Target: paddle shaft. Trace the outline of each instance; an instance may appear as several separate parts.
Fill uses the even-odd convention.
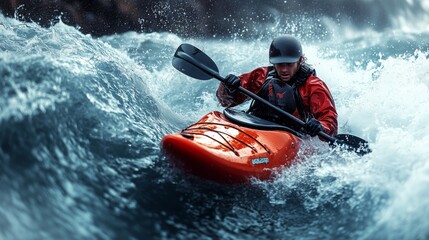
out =
[[[285,116],[294,122],[304,128],[305,123],[291,114],[270,103],[270,102],[262,98],[250,91],[240,86],[237,88],[240,92],[251,98],[263,103]],[[225,82],[225,78],[224,78],[217,72],[203,64],[202,64],[188,54],[184,52],[176,52],[176,56],[192,64],[200,69],[206,73],[212,76],[222,82]],[[332,143],[337,142],[338,140],[322,131],[318,132],[318,136]]]

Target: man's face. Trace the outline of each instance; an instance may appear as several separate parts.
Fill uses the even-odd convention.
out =
[[[275,69],[281,81],[287,82],[291,80],[298,70],[300,65],[300,61],[293,63],[282,63],[274,64]]]

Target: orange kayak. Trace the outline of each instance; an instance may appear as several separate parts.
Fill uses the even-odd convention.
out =
[[[300,147],[302,135],[290,128],[267,121],[237,110],[225,109],[223,114],[217,111],[210,112],[197,122],[177,133],[164,136],[161,142],[161,148],[166,157],[175,165],[192,174],[203,178],[223,183],[242,183],[247,182],[252,178],[264,180],[269,179],[277,168],[284,166],[289,167],[296,157]]]

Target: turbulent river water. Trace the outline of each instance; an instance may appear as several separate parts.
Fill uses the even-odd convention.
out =
[[[379,32],[326,22],[330,34],[320,38],[315,34],[282,30],[302,38],[305,55],[331,90],[339,113],[339,132],[353,134],[368,140],[373,152],[362,157],[347,152],[333,154],[329,151],[306,157],[303,162],[282,170],[270,181],[254,181],[248,185],[222,185],[191,177],[171,167],[161,154],[159,144],[165,134],[176,132],[213,110],[221,110],[214,94],[218,84],[216,80],[198,81],[185,76],[171,66],[172,55],[180,44],[186,42],[201,48],[218,64],[221,75],[243,73],[268,63],[267,51],[272,35],[251,39],[182,38],[170,33],[140,33],[132,32],[98,38],[94,38],[60,22],[48,29],[0,16],[0,239],[429,239],[429,233],[429,63],[429,29],[423,23],[412,29],[404,26]]]

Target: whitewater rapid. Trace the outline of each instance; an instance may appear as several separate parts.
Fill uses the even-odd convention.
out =
[[[369,32],[370,39],[337,36],[329,40],[303,41],[304,54],[330,89],[338,109],[340,133],[349,133],[368,140],[373,153],[360,157],[354,154],[324,150],[318,155],[307,157],[304,162],[282,170],[272,182],[255,181],[247,188],[189,183],[185,176],[167,170],[159,150],[159,143],[163,135],[180,130],[210,111],[221,109],[214,94],[218,84],[217,80],[199,81],[185,76],[171,67],[171,59],[176,48],[183,42],[194,44],[214,59],[222,76],[231,73],[240,74],[268,64],[267,50],[270,42],[268,38],[250,40],[234,39],[184,39],[169,33],[128,33],[95,39],[61,22],[45,30],[32,23],[24,23],[0,16],[0,165],[0,239],[53,239],[59,236],[70,239],[153,238],[190,238],[198,236],[230,239],[236,237],[287,238],[293,236],[308,239],[337,237],[359,239],[427,239],[429,235],[429,149],[429,110],[429,44],[426,32],[382,35]]]

